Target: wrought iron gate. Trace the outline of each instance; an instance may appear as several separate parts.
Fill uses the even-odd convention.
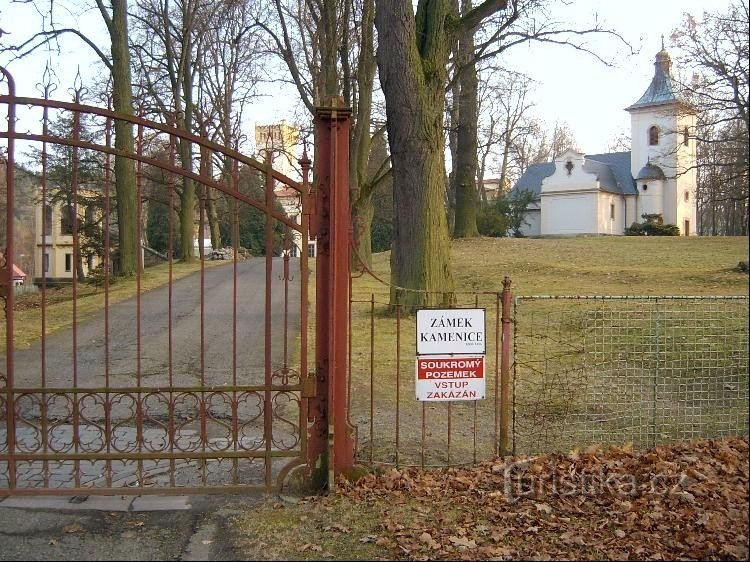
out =
[[[326,400],[317,399],[308,417],[308,400],[324,385],[308,369],[308,234],[310,223],[310,162],[305,155],[299,162],[303,179],[299,183],[273,169],[271,153],[263,163],[172,126],[83,104],[79,88],[72,103],[50,99],[48,87],[42,99],[16,96],[11,75],[1,68],[8,94],[0,96],[8,117],[0,137],[6,140],[4,213],[3,246],[4,354],[0,368],[0,494],[144,494],[279,489],[292,468],[317,461],[320,450],[308,460],[308,422],[326,422]],[[144,249],[133,279],[126,280],[110,275],[118,262],[117,157],[135,162],[137,240]],[[179,258],[178,233],[185,232],[186,217],[180,217],[181,200],[192,188],[196,191],[197,265],[191,275]],[[33,250],[39,293],[16,297],[12,273],[23,252]],[[205,232],[218,225],[228,248],[225,261],[207,261]],[[135,141],[132,152],[115,147],[114,134],[117,122],[133,129]],[[295,221],[275,201],[274,191],[280,187],[297,202],[299,220]],[[23,173],[17,165],[20,149],[37,159],[34,174]],[[157,267],[143,268],[143,257],[153,254],[164,262]],[[63,179],[57,157],[69,159],[68,177]],[[324,114],[317,126],[328,126],[333,120]],[[317,224],[322,238],[328,234],[321,218]],[[20,239],[32,229],[34,242]],[[159,236],[162,250],[151,248]],[[31,192],[33,201],[18,201]],[[316,156],[329,155],[325,146]],[[296,242],[302,251],[289,251]]]

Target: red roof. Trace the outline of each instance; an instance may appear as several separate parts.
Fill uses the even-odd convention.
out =
[[[28,275],[24,272],[15,264],[13,264],[13,278],[16,279],[20,278],[24,278]],[[0,260],[4,259],[4,255],[1,251],[0,254]]]

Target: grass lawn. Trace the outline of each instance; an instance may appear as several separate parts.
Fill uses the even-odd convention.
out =
[[[750,249],[747,237],[579,237],[556,239],[483,238],[453,241],[452,263],[456,287],[458,291],[501,291],[503,275],[511,278],[515,294],[524,295],[540,294],[685,295],[746,295],[748,291],[748,275],[737,272],[738,261],[747,260]],[[353,287],[355,296],[373,292],[387,293],[380,283],[371,278],[363,277],[356,280]],[[374,271],[384,279],[389,280],[389,252],[374,255]]]
[[[367,273],[353,282],[351,369],[352,379],[351,421],[357,426],[360,458],[364,461],[426,466],[476,461],[493,453],[497,433],[498,311],[498,296],[504,275],[510,276],[514,295],[748,295],[748,275],[737,270],[738,261],[748,259],[748,238],[652,237],[583,237],[560,239],[479,239],[454,241],[452,258],[459,305],[487,308],[487,398],[478,402],[418,403],[414,396],[415,325],[412,317],[395,318],[388,311],[388,287]],[[574,307],[557,300],[556,304],[535,306],[540,329],[560,332],[561,337],[554,345],[565,351],[584,337],[560,326],[571,324],[576,329],[574,316],[580,316],[584,326],[599,304]],[[570,396],[580,396],[585,387],[576,387],[569,374],[578,368],[578,380],[588,380],[578,366],[589,359],[573,354],[560,359],[548,340],[533,342],[544,358],[543,371],[562,379]],[[607,336],[622,343],[625,331],[643,347],[650,337],[639,326],[622,325]],[[374,256],[374,273],[382,279],[389,280],[389,253]],[[555,412],[541,411],[534,414],[544,422],[535,431],[545,431],[560,415],[557,407]],[[628,303],[613,314],[620,323],[630,323]],[[705,382],[678,380],[675,387],[705,388]],[[747,388],[746,380],[735,381],[735,372],[727,382],[741,393]],[[722,337],[700,331],[700,325],[692,331],[700,338],[722,341]],[[672,312],[695,324],[697,315],[674,308]],[[724,310],[731,315],[747,304],[741,301]],[[552,403],[562,399],[553,387],[542,387],[545,393],[553,392]],[[684,362],[696,346],[691,347],[672,363]],[[519,316],[519,323],[529,330],[529,316]],[[605,365],[614,381],[618,366]],[[596,413],[601,417],[621,415],[607,410]],[[526,337],[523,351],[529,355],[531,339]],[[545,442],[554,443],[556,433],[551,432]],[[720,358],[721,348],[712,348],[713,355]],[[641,378],[650,384],[652,377],[645,373]],[[554,363],[565,360],[571,368]],[[711,315],[700,314],[712,324]],[[549,317],[550,307],[558,309]],[[637,357],[635,347],[629,358]],[[572,402],[566,399],[566,411]],[[523,304],[524,311],[533,307]]]

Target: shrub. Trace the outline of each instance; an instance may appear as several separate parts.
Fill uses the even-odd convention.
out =
[[[642,214],[644,222],[640,223],[635,222],[629,227],[625,229],[625,234],[629,236],[680,236],[680,228],[673,224],[664,224],[661,214]]]
[[[95,269],[90,270],[86,278],[87,283],[94,286],[101,287],[105,285],[105,273],[104,264],[99,264]],[[110,271],[107,276],[107,280],[109,285],[113,284],[117,281],[117,277],[115,277]]]
[[[506,236],[510,227],[509,221],[506,215],[499,214],[495,207],[487,207],[478,210],[477,219],[477,227],[480,234],[484,236],[493,237],[502,237]]]
[[[393,226],[391,223],[374,219],[371,225],[371,248],[373,253],[378,252],[386,251],[391,249],[393,237]]]

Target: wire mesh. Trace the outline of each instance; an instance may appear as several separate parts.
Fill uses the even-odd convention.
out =
[[[485,308],[485,334],[486,344],[485,367],[486,392],[483,400],[432,402],[417,400],[415,390],[416,336],[415,316],[402,313],[400,306],[391,307],[387,295],[372,294],[358,295],[351,300],[350,325],[351,340],[350,357],[351,395],[349,417],[357,432],[357,461],[367,464],[410,465],[427,467],[469,464],[497,456],[499,424],[500,317],[501,311],[500,293],[456,293],[455,308]]]
[[[636,449],[676,440],[748,434],[748,297],[556,297],[534,296],[515,299],[514,322],[513,445],[515,454],[564,451],[594,443],[611,444],[631,442]]]

